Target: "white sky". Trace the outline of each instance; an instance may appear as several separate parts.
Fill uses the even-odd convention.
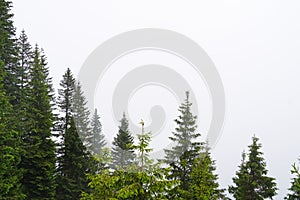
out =
[[[71,68],[74,74],[78,73],[81,66],[89,54],[100,44],[111,37],[126,31],[141,28],[160,28],[173,30],[187,36],[198,43],[208,54],[214,62],[224,83],[226,98],[226,119],[222,135],[217,145],[212,152],[217,165],[221,186],[226,187],[230,184],[241,159],[241,153],[251,141],[251,137],[254,133],[260,138],[270,174],[277,178],[277,182],[280,189],[276,199],[283,199],[289,186],[291,164],[296,162],[300,154],[299,142],[300,124],[300,67],[300,38],[300,4],[299,0],[281,1],[277,0],[225,1],[218,0],[210,1],[193,0],[189,1],[161,0],[144,1],[138,0],[118,1],[114,0],[106,1],[88,0],[84,1],[68,0],[61,1],[57,0],[39,1],[29,0],[23,1],[19,0],[14,2],[15,25],[18,33],[24,28],[32,44],[37,43],[44,48],[48,58],[51,73],[56,86],[67,67]],[[208,122],[205,121],[203,131]],[[138,94],[136,99],[141,98]]]

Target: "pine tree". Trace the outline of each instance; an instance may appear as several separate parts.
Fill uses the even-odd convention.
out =
[[[102,125],[100,121],[100,117],[98,114],[97,109],[95,109],[91,122],[92,136],[94,137],[90,138],[93,140],[89,141],[92,143],[91,147],[91,151],[93,155],[99,154],[101,149],[106,145],[105,137],[102,132]]]
[[[245,162],[245,154],[243,154],[243,158],[242,163],[239,168],[240,168],[236,175],[233,179],[235,186],[230,186],[229,191],[237,200],[241,199],[242,200],[257,200],[269,198],[272,199],[276,194],[276,189],[277,191],[275,179],[266,175],[268,171],[266,168],[266,164],[262,155],[264,154],[260,150],[262,145],[258,142],[258,138],[254,136],[252,139],[252,144],[248,146],[249,148],[248,160]]]
[[[1,160],[0,165],[0,199],[24,199],[24,195],[22,194],[20,180],[22,174],[18,168],[18,165],[21,159],[20,157],[19,144],[19,140],[15,131],[11,127],[13,117],[12,116],[12,107],[9,102],[8,98],[6,95],[3,85],[3,79],[5,75],[4,67],[4,63],[0,59],[0,119],[0,156]]]
[[[120,124],[118,134],[114,138],[112,152],[113,159],[112,163],[112,167],[115,169],[119,168],[126,169],[127,166],[131,165],[134,161],[134,150],[132,149],[133,143],[133,137],[130,132],[129,128],[129,124],[127,119],[125,113],[123,113],[123,116],[121,120],[120,119]]]
[[[186,92],[186,97],[185,102],[181,104],[179,108],[180,116],[175,121],[178,126],[173,133],[173,136],[169,138],[176,144],[170,149],[165,149],[166,156],[164,161],[172,167],[172,173],[170,174],[170,178],[176,180],[180,180],[181,184],[176,188],[174,190],[174,195],[177,196],[181,196],[188,192],[191,179],[190,178],[191,169],[193,164],[193,160],[198,156],[203,144],[196,141],[200,138],[200,134],[195,132],[197,128],[196,121],[196,116],[192,115],[191,108],[192,104],[189,99],[189,92]],[[176,198],[173,196],[169,198]]]
[[[79,199],[82,191],[87,191],[87,180],[86,173],[90,172],[91,160],[89,155],[79,136],[75,123],[73,109],[73,100],[75,89],[75,79],[74,79],[70,69],[67,69],[66,73],[63,75],[63,79],[60,84],[58,102],[62,117],[60,119],[60,129],[61,141],[58,152],[58,165],[57,182],[56,199],[69,200]]]
[[[290,200],[299,200],[300,198],[300,174],[299,167],[298,167],[294,164],[293,164],[291,172],[294,176],[291,183],[291,187],[289,189],[289,193],[285,199]]]
[[[219,189],[219,185],[217,181],[218,180],[218,176],[214,173],[216,169],[210,155],[209,148],[207,147],[205,152],[201,152],[199,156],[195,159],[192,167],[191,176],[191,183],[190,190],[188,194],[186,199],[205,200],[210,200],[225,199],[224,191],[223,189]]]
[[[51,101],[53,99],[51,78],[50,78],[45,56],[41,52],[36,45],[34,53],[34,58],[32,66],[30,69],[30,74],[28,104],[27,110],[29,118],[28,128],[29,132],[24,135],[22,139],[24,154],[22,159],[21,166],[24,171],[22,182],[27,199],[54,199],[55,190],[56,186],[55,181],[55,165],[56,161],[55,154],[55,143],[51,138],[52,134],[53,120]]]

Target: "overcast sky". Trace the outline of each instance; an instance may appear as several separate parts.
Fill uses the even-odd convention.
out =
[[[241,153],[251,141],[253,134],[259,137],[263,145],[263,149],[270,175],[276,177],[278,185],[280,189],[276,199],[283,199],[289,185],[291,164],[296,162],[300,154],[300,78],[300,38],[300,4],[299,0],[283,1],[276,0],[228,1],[204,1],[194,0],[188,1],[160,0],[144,1],[138,0],[118,1],[114,0],[104,1],[49,0],[41,1],[28,0],[24,1],[14,1],[15,24],[18,34],[24,28],[32,44],[38,43],[45,50],[55,85],[57,85],[67,67],[71,68],[76,76],[90,53],[103,42],[115,35],[128,31],[141,28],[159,28],[172,30],[185,35],[199,44],[207,53],[213,61],[220,74],[225,89],[226,101],[226,118],[222,134],[216,146],[212,151],[220,178],[221,187],[226,187],[230,184],[241,159]],[[203,101],[199,102],[200,106],[200,116],[203,120],[203,126],[198,128],[203,132],[208,129],[210,114],[209,109],[205,109],[209,103],[209,97],[203,89]],[[152,61],[157,64],[161,61],[172,58],[161,57],[152,53],[149,57],[153,56],[158,60]],[[136,59],[132,55],[127,63],[135,60],[141,64],[141,55],[136,55]],[[144,94],[142,91],[135,96],[135,101],[142,100]],[[106,118],[102,116],[104,127],[108,132],[111,128],[106,123]],[[146,88],[148,92],[158,92],[158,88]],[[141,118],[133,113],[132,118],[137,119]],[[161,93],[166,94],[165,99],[169,99],[167,91]]]

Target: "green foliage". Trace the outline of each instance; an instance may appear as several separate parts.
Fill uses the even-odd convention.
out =
[[[111,153],[109,148],[105,147],[101,149],[100,149],[99,153],[95,155],[94,156],[95,161],[97,166],[96,167],[96,173],[99,172],[101,172],[105,170],[109,169],[110,164],[112,160],[112,158]]]
[[[198,156],[203,144],[196,141],[200,138],[200,134],[195,132],[197,128],[196,121],[196,116],[192,115],[191,108],[192,104],[189,99],[189,92],[186,92],[186,97],[185,102],[181,104],[178,110],[181,113],[175,121],[177,125],[172,137],[169,138],[176,144],[170,149],[165,149],[166,156],[164,161],[172,167],[172,171],[169,178],[173,180],[180,180],[180,185],[176,188],[174,188],[173,193],[170,198],[180,197],[184,197],[186,195],[183,193],[189,193],[190,187],[191,179],[190,175],[194,159]]]
[[[266,168],[266,164],[262,155],[263,154],[260,150],[262,144],[258,143],[258,138],[254,136],[252,139],[252,143],[249,147],[249,152],[248,156],[249,158],[246,162],[246,156],[244,152],[242,156],[243,157],[242,162],[236,175],[233,179],[234,185],[229,187],[229,191],[237,200],[241,199],[242,200],[253,200],[253,199],[257,200],[269,198],[272,199],[276,194],[276,190],[277,190],[276,186],[275,179],[266,175],[268,171]]]
[[[133,200],[168,199],[167,196],[168,192],[179,182],[167,180],[166,177],[169,172],[169,169],[161,169],[158,164],[152,164],[153,162],[147,155],[151,150],[149,147],[149,143],[151,139],[149,132],[148,134],[142,134],[138,136],[139,142],[133,148],[137,150],[139,154],[138,161],[139,159],[138,165],[132,165],[125,171],[121,168],[112,172],[108,170],[102,170],[98,175],[89,176],[90,181],[89,186],[91,189],[91,193],[82,193],[82,199],[86,200],[101,199],[124,199]]]
[[[285,199],[290,200],[296,200],[300,199],[300,174],[299,167],[298,167],[294,164],[293,164],[291,172],[294,176],[291,183],[292,184],[290,188],[289,189],[289,193]]]
[[[32,65],[29,72],[30,80],[28,83],[29,87],[29,90],[27,98],[27,109],[26,109],[29,122],[28,121],[27,133],[23,135],[22,140],[24,154],[22,159],[21,166],[24,171],[22,182],[27,199],[54,199],[55,190],[56,186],[55,181],[55,164],[56,160],[55,153],[55,143],[51,138],[52,134],[51,132],[53,124],[53,120],[51,100],[53,98],[51,84],[51,78],[50,80],[45,56],[40,51],[36,46],[34,53],[34,57]]]
[[[126,167],[132,164],[133,164],[135,156],[134,154],[133,145],[133,138],[130,132],[129,127],[128,121],[125,115],[125,113],[123,113],[123,117],[120,121],[121,125],[119,127],[119,131],[115,138],[114,136],[112,152],[113,157],[112,168],[116,169],[120,168],[122,169],[126,169]]]
[[[201,136],[199,133],[195,133],[196,129],[197,129],[196,120],[197,117],[192,114],[191,109],[192,104],[190,101],[189,96],[189,92],[186,92],[186,97],[185,102],[181,104],[178,110],[180,114],[177,119],[175,119],[177,126],[174,133],[173,131],[173,137],[169,137],[171,141],[175,142],[177,144],[171,149],[166,149],[165,152],[166,153],[165,162],[169,164],[174,162],[178,162],[184,153],[188,151],[198,151],[200,148],[200,143],[194,141],[196,140]]]
[[[219,185],[217,181],[218,180],[218,176],[214,173],[215,170],[214,161],[212,161],[208,147],[205,152],[203,152],[195,159],[192,167],[191,176],[191,183],[189,192],[187,195],[186,199],[205,200],[210,200],[225,199],[224,190],[225,189],[219,189]]]
[[[150,157],[149,153],[154,149],[148,147],[151,141],[151,134],[150,132],[148,133],[137,134],[138,139],[139,143],[137,145],[133,145],[133,149],[137,150],[138,154],[136,160],[137,165],[139,165],[141,171],[147,170],[147,171],[151,170],[152,165],[154,161]]]
[[[91,149],[93,136],[89,124],[89,119],[90,113],[87,107],[87,103],[86,99],[82,90],[81,84],[78,82],[75,83],[73,98],[72,101],[72,111],[73,115],[72,115],[75,122],[76,128],[81,140],[82,140],[84,145],[90,150]]]
[[[90,145],[90,150],[93,155],[99,154],[100,150],[105,147],[106,144],[105,137],[102,132],[102,125],[100,121],[100,117],[98,114],[97,109],[95,109],[91,122],[91,126],[92,136],[90,140],[91,146]]]
[[[89,186],[92,190],[92,192],[90,193],[83,192],[81,200],[116,200],[117,198],[116,199],[117,194],[115,189],[119,183],[120,177],[109,174],[111,173],[107,170],[103,170],[100,174],[93,175],[89,175],[89,177],[90,181]]]
[[[15,114],[16,121],[19,121],[15,125],[15,129],[19,134],[21,138],[24,138],[26,134],[30,133],[30,123],[29,102],[30,90],[29,86],[30,78],[30,70],[38,63],[34,63],[34,55],[31,46],[28,41],[27,35],[26,35],[24,30],[23,30],[17,42],[18,48],[19,49],[18,56],[19,61],[15,73],[16,79],[15,85],[16,87],[14,93],[15,96],[13,101],[14,105]],[[37,62],[41,58],[36,58]],[[22,155],[24,152],[22,150]]]
[[[14,104],[11,104],[15,98],[17,89],[16,81],[17,83],[16,75],[17,59],[18,49],[16,43],[15,30],[12,19],[13,15],[11,12],[12,5],[11,1],[0,0],[0,198],[3,199],[17,199],[15,198],[23,199],[24,196],[21,190],[20,180],[22,176],[22,172],[18,167],[21,159],[20,156],[20,136],[16,129],[18,123],[17,118],[17,112],[14,111]]]
[[[60,119],[60,124],[59,129],[61,137],[60,139],[61,141],[59,148],[58,155],[58,165],[57,182],[56,199],[71,200],[75,199],[79,199],[80,195],[82,191],[87,191],[87,180],[86,173],[91,173],[92,167],[91,165],[95,162],[87,151],[81,140],[75,125],[73,107],[72,107],[75,89],[75,80],[69,68],[66,72],[63,76],[63,79],[60,84],[61,88],[59,91],[59,105],[61,112],[63,115]]]
[[[19,170],[18,165],[20,161],[19,148],[19,142],[20,142],[16,136],[16,131],[12,130],[10,125],[12,117],[12,107],[9,102],[3,87],[3,79],[5,75],[4,66],[3,62],[0,59],[0,106],[1,104],[0,111],[0,161],[1,159],[0,166],[0,199],[14,199],[18,198],[21,199],[25,198],[21,191],[20,182],[21,175]]]

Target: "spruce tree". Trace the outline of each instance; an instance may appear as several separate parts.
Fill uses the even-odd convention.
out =
[[[57,184],[58,185],[55,199],[70,200],[74,200],[79,199],[82,192],[87,190],[87,182],[86,173],[90,172],[91,162],[90,157],[86,149],[81,140],[76,127],[74,118],[73,105],[73,100],[75,89],[75,79],[74,79],[70,69],[67,69],[66,73],[63,75],[63,79],[60,84],[58,103],[62,117],[59,120],[60,124],[59,128],[61,138],[60,139],[61,141],[58,152],[58,161]]]
[[[229,187],[229,192],[233,195],[235,199],[240,200],[238,199],[245,200],[257,200],[268,199],[266,198],[272,199],[276,194],[276,187],[275,178],[267,176],[268,171],[266,168],[266,164],[262,155],[264,154],[260,150],[262,145],[258,142],[258,138],[254,136],[252,139],[252,144],[248,146],[249,148],[248,161],[245,160],[245,154],[243,154],[243,158],[242,163],[239,168],[240,168],[236,175],[233,179],[234,185]]]
[[[102,132],[102,125],[100,121],[100,117],[98,114],[97,110],[96,108],[92,117],[91,124],[92,137],[93,136],[91,139],[93,139],[90,141],[92,144],[90,149],[93,155],[99,154],[101,149],[106,145],[105,137]]]
[[[22,30],[21,34],[18,39],[17,41],[18,51],[18,57],[19,63],[17,72],[16,76],[17,75],[18,80],[17,82],[20,89],[20,90],[24,90],[28,84],[29,78],[29,71],[31,66],[33,62],[33,53],[32,48],[28,40],[28,38],[24,30]]]
[[[186,92],[186,97],[185,102],[180,105],[179,110],[180,114],[175,121],[177,125],[172,137],[168,137],[176,144],[170,149],[165,149],[166,156],[164,161],[172,167],[172,172],[169,177],[174,180],[181,180],[179,187],[175,188],[173,195],[169,198],[181,197],[185,195],[183,194],[189,192],[191,179],[190,174],[194,159],[198,156],[203,144],[196,140],[200,138],[200,134],[195,132],[197,128],[196,121],[196,116],[192,115],[191,108],[192,104],[189,98],[189,92]]]
[[[30,69],[33,64],[33,52],[30,43],[28,42],[28,38],[23,29],[17,43],[19,49],[18,54],[18,58],[19,62],[16,68],[16,89],[15,94],[14,107],[16,115],[16,119],[18,122],[16,129],[19,133],[21,137],[28,132],[29,123],[29,119],[28,104],[29,106],[28,99],[29,93]]]
[[[233,178],[233,181],[236,186],[229,186],[229,190],[228,188],[229,193],[233,194],[234,198],[237,199],[249,199],[250,194],[251,190],[250,184],[248,184],[248,180],[250,180],[250,176],[248,172],[248,170],[246,166],[246,153],[244,152],[242,154],[242,158],[240,166],[239,164],[239,169],[236,173],[236,177]]]
[[[16,71],[18,59],[17,54],[18,56],[18,51],[15,33],[15,28],[13,24],[13,14],[11,13],[12,5],[11,1],[4,0],[0,0],[0,60],[2,60],[6,74],[4,78],[4,87],[11,103],[14,107],[14,99],[16,98],[17,86],[16,84],[17,80],[17,75]]]
[[[20,136],[17,130],[18,128],[17,111],[14,107],[15,103],[17,89],[16,68],[18,63],[18,59],[17,57],[18,51],[15,34],[15,28],[13,25],[13,14],[11,13],[12,5],[12,1],[0,0],[0,80],[0,99],[1,103],[0,110],[0,149],[1,158],[0,165],[0,197],[4,199],[15,199],[17,198],[22,199],[24,196],[20,188],[20,180],[22,175],[22,171],[17,169],[20,162],[20,152],[21,154],[20,145]]]
[[[50,78],[45,56],[41,52],[36,45],[32,67],[30,69],[30,76],[28,98],[28,106],[27,110],[29,118],[28,128],[28,133],[24,134],[22,139],[24,154],[22,159],[21,166],[24,171],[22,182],[27,199],[54,199],[56,185],[55,180],[55,165],[56,161],[55,154],[55,142],[51,139],[52,135],[53,119],[51,100],[53,99],[51,78]]]
[[[135,157],[133,148],[133,137],[130,132],[129,128],[129,124],[127,119],[125,113],[123,113],[123,116],[121,120],[120,119],[120,124],[118,133],[114,139],[113,141],[112,156],[113,157],[112,166],[115,169],[120,168],[124,169],[129,165],[131,165],[134,161],[134,157]]]
[[[14,123],[12,115],[13,111],[3,86],[3,79],[5,75],[4,67],[4,63],[0,59],[0,120],[0,156],[1,160],[0,165],[0,199],[24,199],[24,195],[22,194],[20,180],[21,176],[21,172],[18,168],[21,159],[20,157],[19,144],[20,142],[16,132],[12,128],[12,123]]]
[[[89,119],[90,115],[90,112],[86,106],[87,102],[81,87],[81,84],[78,82],[75,83],[73,98],[72,105],[72,109],[73,117],[77,130],[78,133],[85,146],[90,150],[92,144],[91,141],[93,137],[91,132]]]
[[[219,185],[217,181],[218,177],[215,173],[216,168],[210,154],[208,146],[205,151],[200,153],[200,155],[195,159],[192,167],[191,176],[191,184],[189,193],[187,193],[187,195],[186,199],[205,200],[210,200],[225,199],[224,191],[223,189],[219,189]]]
[[[300,174],[299,167],[298,167],[294,164],[293,164],[291,172],[294,176],[292,179],[291,186],[289,189],[289,193],[285,199],[290,200],[299,200],[300,198]]]

